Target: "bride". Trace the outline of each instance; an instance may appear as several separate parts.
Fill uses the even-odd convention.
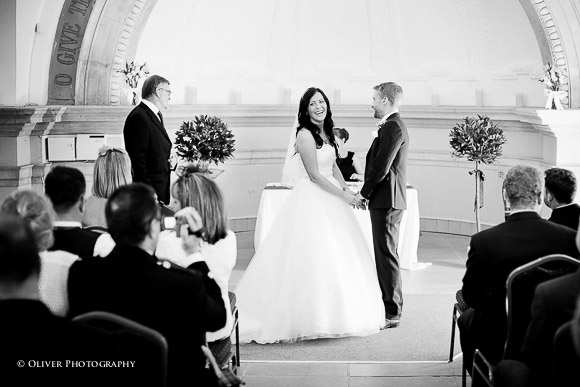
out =
[[[240,319],[240,341],[261,343],[290,342],[309,339],[368,335],[378,332],[384,323],[384,310],[374,262],[351,206],[358,204],[353,193],[348,189],[336,164],[336,145],[333,133],[333,123],[329,100],[319,88],[309,88],[302,97],[299,105],[296,150],[292,161],[297,164],[298,177],[292,192],[251,261],[236,289]]]

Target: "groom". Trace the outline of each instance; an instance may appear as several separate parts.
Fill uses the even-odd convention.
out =
[[[378,277],[386,312],[384,329],[398,327],[403,306],[402,287],[397,249],[399,234],[399,228],[403,213],[406,208],[406,168],[409,139],[407,129],[398,112],[403,95],[402,87],[393,82],[387,82],[374,87],[374,93],[372,107],[375,118],[380,119],[378,134],[374,140],[366,157],[365,176],[365,182],[358,196],[358,200],[367,199],[371,217],[374,251]]]

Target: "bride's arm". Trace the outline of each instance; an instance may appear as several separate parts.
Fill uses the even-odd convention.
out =
[[[333,175],[335,178],[339,183],[342,188],[343,191],[346,191],[348,188],[341,171],[336,162],[334,162],[333,167]]]
[[[346,192],[341,190],[335,186],[319,172],[316,153],[316,146],[315,141],[311,133],[307,129],[303,129],[298,132],[296,146],[310,180],[326,191],[340,198],[347,204],[352,204],[355,200],[354,195],[346,190]]]

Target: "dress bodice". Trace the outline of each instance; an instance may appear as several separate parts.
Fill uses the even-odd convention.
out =
[[[317,160],[319,172],[325,177],[329,177],[333,175],[333,166],[336,159],[336,155],[335,150],[331,145],[324,143],[321,148],[316,149]],[[304,177],[308,176],[300,155],[297,152],[293,157],[297,159],[296,162],[298,163],[299,171],[299,177]]]

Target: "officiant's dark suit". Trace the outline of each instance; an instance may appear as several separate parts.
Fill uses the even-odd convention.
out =
[[[109,199],[106,210],[108,228],[117,245],[107,257],[84,258],[71,266],[68,283],[70,317],[94,310],[108,311],[136,321],[161,333],[167,340],[169,348],[168,370],[169,386],[183,385],[196,386],[196,382],[212,377],[205,369],[205,357],[200,347],[205,343],[205,332],[222,328],[226,322],[226,312],[220,289],[213,279],[208,277],[208,268],[205,262],[195,262],[187,270],[158,260],[152,253],[155,248],[159,231],[159,211],[151,188],[141,183],[120,187]]]
[[[172,145],[171,141],[164,126],[161,110],[166,108],[170,97],[169,82],[160,76],[154,75],[147,78],[143,86],[142,96],[147,102],[142,102],[133,109],[126,119],[123,131],[125,146],[131,160],[134,182],[142,182],[153,187],[160,201],[169,205],[170,195],[170,156]]]
[[[398,326],[403,304],[402,287],[397,249],[399,234],[399,228],[403,213],[406,208],[406,169],[409,140],[407,129],[399,114],[398,109],[402,95],[402,87],[390,82],[376,86],[373,101],[373,108],[375,112],[375,118],[383,118],[379,124],[378,134],[372,144],[366,157],[365,176],[365,182],[360,192],[361,196],[367,199],[371,219],[376,267],[386,313],[386,327],[390,328]]]
[[[461,314],[458,323],[462,350],[467,369],[471,370],[474,350],[478,347],[490,361],[497,362],[502,358],[506,334],[506,282],[509,274],[518,267],[548,254],[563,254],[578,258],[578,251],[575,244],[575,232],[569,228],[541,218],[537,212],[542,204],[542,180],[540,171],[529,166],[516,166],[508,171],[505,182],[506,186],[506,195],[513,211],[518,211],[511,214],[505,222],[473,235],[471,239],[461,293],[465,301],[471,308]]]

